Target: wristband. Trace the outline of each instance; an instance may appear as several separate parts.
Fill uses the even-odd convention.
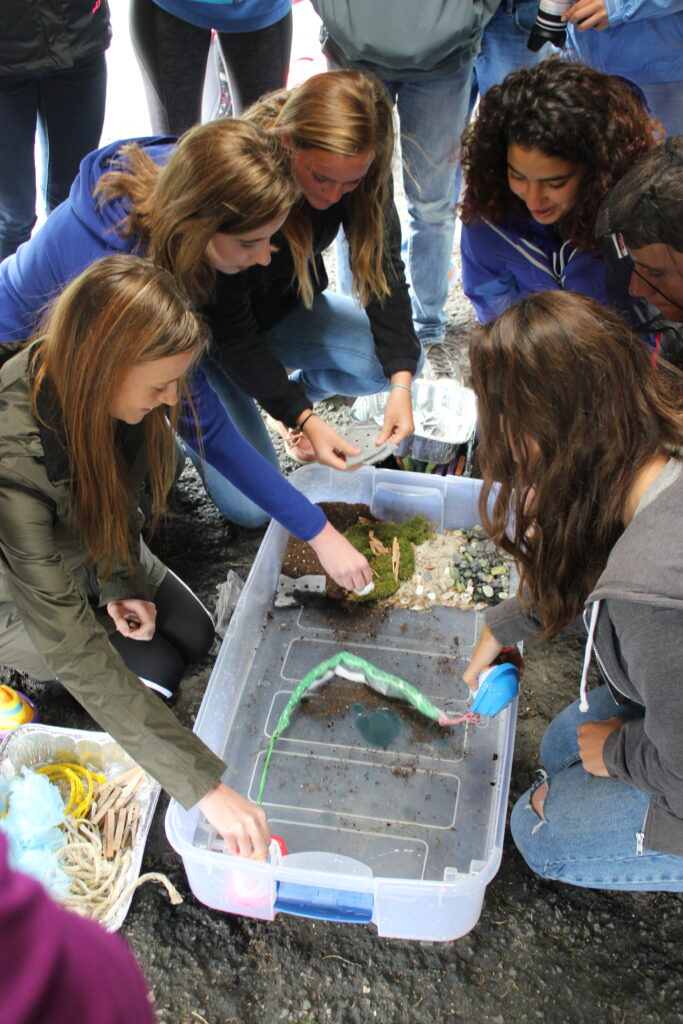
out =
[[[311,417],[317,415],[314,411],[311,411],[304,419],[301,423],[298,424],[296,429],[302,430],[305,425]]]
[[[407,390],[412,396],[412,387],[410,386],[405,385],[397,383],[391,385],[391,391],[395,388],[399,388]]]

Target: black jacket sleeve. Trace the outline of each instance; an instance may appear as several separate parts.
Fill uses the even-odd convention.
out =
[[[210,356],[220,365],[243,392],[256,399],[263,408],[275,418],[293,426],[301,412],[310,405],[302,386],[289,380],[285,367],[270,351],[261,334],[301,303],[294,277],[294,264],[288,245],[282,236],[277,235],[270,264],[266,267],[256,266],[235,275],[217,274],[215,299],[202,310],[212,330],[213,344]],[[387,244],[386,265],[392,293],[383,300],[373,300],[366,306],[376,354],[387,376],[400,370],[415,372],[420,353],[420,345],[413,328],[411,304],[401,254],[401,238],[399,218],[392,200],[387,207],[385,225]],[[324,211],[307,208],[313,232],[314,270],[313,277],[314,289],[321,293],[328,285],[322,254],[334,239],[344,219],[344,202]]]
[[[415,373],[420,353],[420,344],[413,327],[411,302],[401,252],[401,233],[399,216],[392,199],[387,206],[385,217],[385,235],[387,247],[385,265],[391,291],[384,300],[374,299],[365,307],[370,323],[376,354],[388,379],[393,373],[403,370]]]

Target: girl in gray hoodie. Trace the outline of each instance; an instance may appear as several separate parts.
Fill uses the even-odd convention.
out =
[[[683,420],[680,377],[675,370],[655,370],[646,350],[619,320],[591,299],[570,293],[540,292],[506,311],[499,319],[479,329],[471,344],[472,381],[479,400],[482,469],[485,479],[480,510],[491,537],[515,556],[520,575],[519,596],[490,610],[464,679],[476,690],[480,671],[507,645],[533,635],[552,637],[572,626],[581,613],[588,636],[580,698],[552,721],[541,744],[542,777],[515,805],[510,822],[513,837],[528,864],[542,876],[592,888],[683,891],[683,520]],[[586,674],[594,654],[605,683],[586,696]]]

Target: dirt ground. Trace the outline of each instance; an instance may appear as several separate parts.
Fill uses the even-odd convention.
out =
[[[155,999],[161,1024],[373,1024],[426,1024],[449,1020],[478,1024],[543,1021],[549,1024],[676,1024],[683,1021],[681,950],[683,944],[682,895],[589,891],[541,881],[527,869],[510,840],[506,841],[501,869],[487,888],[480,921],[466,937],[444,944],[379,939],[371,926],[319,922],[280,915],[270,924],[213,911],[197,901],[189,890],[182,863],[166,841],[163,820],[168,800],[162,795],[145,853],[143,870],[165,872],[183,894],[184,904],[173,908],[160,887],[147,884],[137,892],[122,931],[142,965]],[[232,527],[222,519],[207,498],[193,471],[188,468],[181,480],[170,513],[153,546],[212,610],[216,604],[217,588],[231,568],[245,580],[263,534]],[[537,762],[538,742],[550,719],[577,696],[583,646],[576,641],[530,642],[525,649],[526,670],[521,698],[510,796],[511,802],[528,786]],[[175,711],[184,723],[192,725],[211,671],[211,656],[187,674]],[[472,321],[464,299],[456,287],[450,306],[454,322],[443,357],[455,367],[464,365],[464,339]],[[87,718],[66,694],[41,700],[44,722],[87,727]],[[342,428],[349,411],[346,403],[330,401],[325,412]]]

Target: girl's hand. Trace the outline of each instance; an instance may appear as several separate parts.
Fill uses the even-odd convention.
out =
[[[609,773],[605,765],[603,757],[604,745],[608,736],[623,725],[623,720],[615,716],[601,722],[587,722],[579,725],[577,732],[579,751],[583,766],[586,772],[595,776],[609,778]]]
[[[591,29],[598,31],[603,30],[609,27],[608,14],[604,0],[577,0],[562,16],[562,21],[576,24],[579,32]]]
[[[479,681],[479,674],[495,660],[503,649],[503,645],[497,641],[485,624],[477,642],[470,662],[462,676],[463,679],[473,692],[478,691]]]
[[[389,440],[398,445],[407,437],[414,433],[414,426],[411,391],[407,390],[411,383],[410,374],[404,386],[393,386],[386,403],[383,424],[376,440],[376,445],[380,446]],[[392,377],[392,383],[396,383]]]
[[[265,813],[261,808],[247,800],[220,781],[198,802],[198,806],[207,819],[217,830],[224,840],[227,852],[242,857],[263,860],[267,860],[270,841],[269,827]]]
[[[135,640],[148,641],[152,639],[155,633],[156,607],[152,602],[136,599],[127,599],[119,601],[112,601],[107,604],[107,612],[113,620],[119,633],[124,636]]]
[[[309,543],[327,574],[338,584],[348,590],[362,590],[372,579],[372,573],[367,559],[344,537],[328,522],[323,529]]]
[[[359,467],[361,465],[351,467],[347,464],[345,456],[356,456],[361,454],[361,450],[336,432],[333,427],[316,414],[306,422],[303,432],[312,444],[318,462],[338,470],[345,471]]]

